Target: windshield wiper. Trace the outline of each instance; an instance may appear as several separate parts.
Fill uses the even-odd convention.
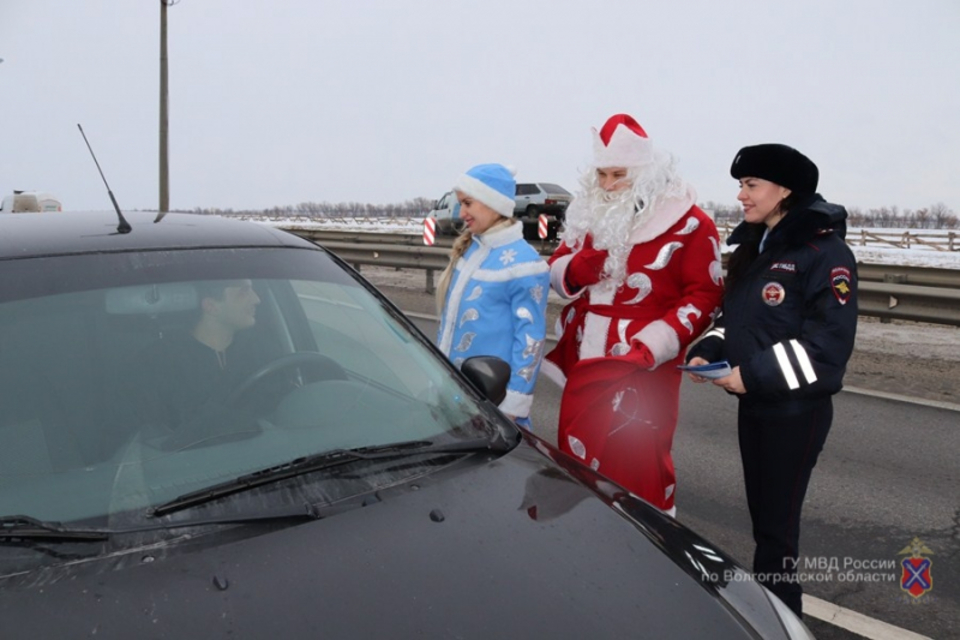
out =
[[[297,458],[292,461],[240,476],[226,482],[201,490],[184,494],[150,510],[148,514],[157,517],[212,501],[218,498],[282,480],[335,467],[360,460],[372,460],[438,453],[471,453],[487,451],[494,452],[508,451],[515,446],[498,437],[472,439],[438,444],[428,440],[409,441],[377,446],[330,450],[322,453]]]
[[[0,516],[0,540],[21,539],[81,540],[88,541],[107,540],[109,536],[108,532],[94,529],[74,529],[66,527],[58,522],[45,522],[29,516],[22,515]]]

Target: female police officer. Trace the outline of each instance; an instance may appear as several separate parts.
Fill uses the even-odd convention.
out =
[[[729,237],[728,244],[737,246],[729,261],[723,308],[710,332],[688,352],[688,365],[728,360],[733,372],[712,382],[739,397],[738,432],[748,505],[756,544],[753,567],[756,577],[800,616],[802,590],[796,574],[801,508],[813,468],[833,420],[832,395],[840,390],[845,367],[853,349],[857,320],[855,257],[844,242],[846,209],[827,202],[817,193],[818,169],[809,158],[787,145],[763,144],[740,149],[731,166],[731,175],[739,181],[744,220]],[[691,373],[697,383],[706,379]]]

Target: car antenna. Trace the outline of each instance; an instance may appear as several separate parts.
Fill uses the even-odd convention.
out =
[[[81,133],[99,172],[106,188],[111,201],[117,214],[119,222],[117,228],[117,232],[121,234],[129,233],[132,229],[131,225],[127,221],[124,217],[116,200],[106,180],[90,144],[79,122],[78,127]]]

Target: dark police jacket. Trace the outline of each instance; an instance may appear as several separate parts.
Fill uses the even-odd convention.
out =
[[[755,415],[791,415],[810,409],[841,389],[845,368],[853,348],[857,322],[857,278],[855,257],[844,241],[846,212],[842,206],[829,203],[817,194],[797,203],[769,234],[762,252],[757,252],[766,225],[741,222],[726,242],[738,246],[732,256],[721,313],[703,339],[689,350],[687,358],[699,356],[711,362],[727,359],[732,366],[739,366],[746,393],[741,396],[741,408]]]

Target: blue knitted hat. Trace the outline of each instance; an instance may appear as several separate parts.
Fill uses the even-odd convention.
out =
[[[505,217],[512,217],[514,212],[516,189],[516,182],[514,178],[514,171],[503,165],[494,163],[478,165],[470,169],[455,182],[454,189],[479,201]]]

